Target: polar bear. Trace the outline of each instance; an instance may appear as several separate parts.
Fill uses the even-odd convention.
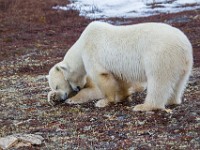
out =
[[[94,98],[96,94],[102,98],[96,103],[96,107],[104,107],[113,102],[119,102],[131,93],[128,91],[135,85],[146,84],[147,90],[147,95],[143,104],[136,105],[134,108],[135,111],[147,111],[157,109],[165,109],[166,104],[181,104],[181,98],[193,66],[193,55],[191,44],[186,36],[178,29],[169,25],[161,23],[143,23],[134,25],[120,26],[116,26],[101,22],[91,22],[86,28],[75,44],[71,47],[65,56],[63,61],[56,65],[53,69],[55,73],[57,66],[62,73],[66,84],[70,86],[72,90],[82,89],[77,95],[77,100],[73,97],[68,99],[66,103],[81,103],[83,98],[86,102],[87,97]],[[94,88],[83,88],[87,82],[87,77],[92,83]],[[50,73],[51,80],[54,80],[54,76]]]
[[[49,75],[47,75],[47,79],[48,79],[51,90],[48,94],[48,101],[51,105],[60,104],[58,103],[63,102],[69,97],[71,98],[67,100],[67,103],[76,104],[84,103],[89,101],[91,100],[102,99],[105,97],[104,96],[97,86],[95,84],[90,78],[86,76],[86,74],[81,77],[77,78],[77,73],[69,78],[65,79],[64,74],[65,71],[69,71],[69,65],[68,67],[64,66],[62,62],[60,62],[52,67],[49,72]],[[132,93],[144,91],[145,87],[145,84],[137,83],[135,83],[131,85],[126,84],[126,82],[118,80],[115,81],[117,81],[115,86],[121,88],[116,92],[121,92],[121,94],[122,100],[126,98],[130,101],[132,100],[130,96],[131,96]],[[74,96],[73,90],[75,92],[80,92]],[[73,86],[73,82],[77,84],[77,86]],[[95,106],[100,107],[104,107],[102,106],[98,106],[98,104]],[[66,77],[69,77],[69,73],[68,76]]]

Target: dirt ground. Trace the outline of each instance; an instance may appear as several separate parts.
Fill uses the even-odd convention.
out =
[[[61,61],[67,51],[78,38],[81,33],[91,20],[80,17],[76,11],[65,11],[53,10],[52,6],[65,4],[69,2],[65,0],[51,0],[45,1],[39,0],[35,1],[31,0],[0,0],[0,100],[0,137],[16,133],[31,133],[43,136],[45,140],[41,146],[33,146],[28,149],[76,149],[86,150],[91,149],[127,149],[132,150],[136,149],[140,150],[159,149],[190,149],[195,150],[200,149],[200,10],[189,11],[173,14],[164,14],[150,17],[130,19],[111,18],[104,20],[116,24],[132,24],[151,21],[156,22],[164,22],[181,29],[190,39],[194,49],[194,67],[193,72],[183,98],[183,103],[178,106],[169,106],[173,110],[172,114],[160,111],[146,112],[133,112],[132,109],[136,104],[143,102],[146,93],[137,93],[133,95],[133,102],[125,102],[105,108],[95,108],[93,102],[87,104],[70,106],[66,105],[60,105],[53,107],[47,104],[47,94],[50,90],[45,76],[50,68],[56,63]],[[28,148],[23,147],[19,149],[27,149]]]

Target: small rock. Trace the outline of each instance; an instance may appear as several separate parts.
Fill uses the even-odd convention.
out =
[[[83,130],[86,131],[92,130],[90,129],[93,127],[90,126],[85,126]]]
[[[8,136],[1,138],[0,139],[0,149],[4,149],[2,150],[10,148],[17,143],[18,143],[18,138],[15,137],[11,135],[12,136]]]
[[[27,120],[26,120],[19,122],[15,120],[14,122],[13,120],[14,125],[16,126],[20,125],[24,123],[27,123],[33,120],[34,119],[29,119]]]
[[[24,142],[26,143],[22,142],[20,142],[15,145],[15,146],[17,149],[21,147],[30,147],[31,145],[31,143]]]
[[[7,149],[13,147],[17,148],[22,147],[34,145],[41,145],[43,140],[45,139],[43,137],[39,135],[29,134],[15,134],[13,135],[8,136],[1,138],[0,139],[0,149]]]
[[[195,121],[196,119],[196,121],[200,121],[200,117],[196,117]]]
[[[96,121],[98,119],[94,118],[90,118],[90,122]]]
[[[138,119],[137,123],[140,125],[144,125],[146,121],[139,121]]]
[[[135,150],[135,148],[134,147],[130,147],[129,150]]]
[[[127,118],[126,115],[122,115],[122,116],[117,117],[117,120],[122,121],[126,119]]]
[[[154,115],[156,113],[153,111],[149,111],[145,112],[147,115]]]
[[[29,134],[20,134],[15,136],[17,137],[17,138],[22,141],[31,143],[33,145],[41,145],[43,140],[45,139],[43,137],[39,135]]]
[[[197,15],[192,18],[195,20],[200,20],[200,15]]]

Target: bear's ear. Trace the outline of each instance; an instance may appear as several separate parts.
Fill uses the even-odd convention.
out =
[[[68,71],[67,67],[59,65],[60,66],[57,66],[55,67],[56,71]]]
[[[67,79],[68,75],[66,75],[70,72],[70,68],[69,70],[68,66],[62,65],[63,64],[59,65],[59,69],[60,69],[64,76],[65,80],[68,80],[68,77]]]
[[[68,71],[68,68],[65,66],[60,66],[61,70],[66,71]]]
[[[54,68],[58,71],[60,71],[60,68],[57,66]]]
[[[60,70],[64,72],[70,72],[70,69],[68,65],[66,65],[60,64],[59,67]]]

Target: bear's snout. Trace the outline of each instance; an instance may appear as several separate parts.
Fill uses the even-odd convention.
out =
[[[68,94],[66,93],[64,93],[61,97],[61,102],[63,102],[68,98]]]

